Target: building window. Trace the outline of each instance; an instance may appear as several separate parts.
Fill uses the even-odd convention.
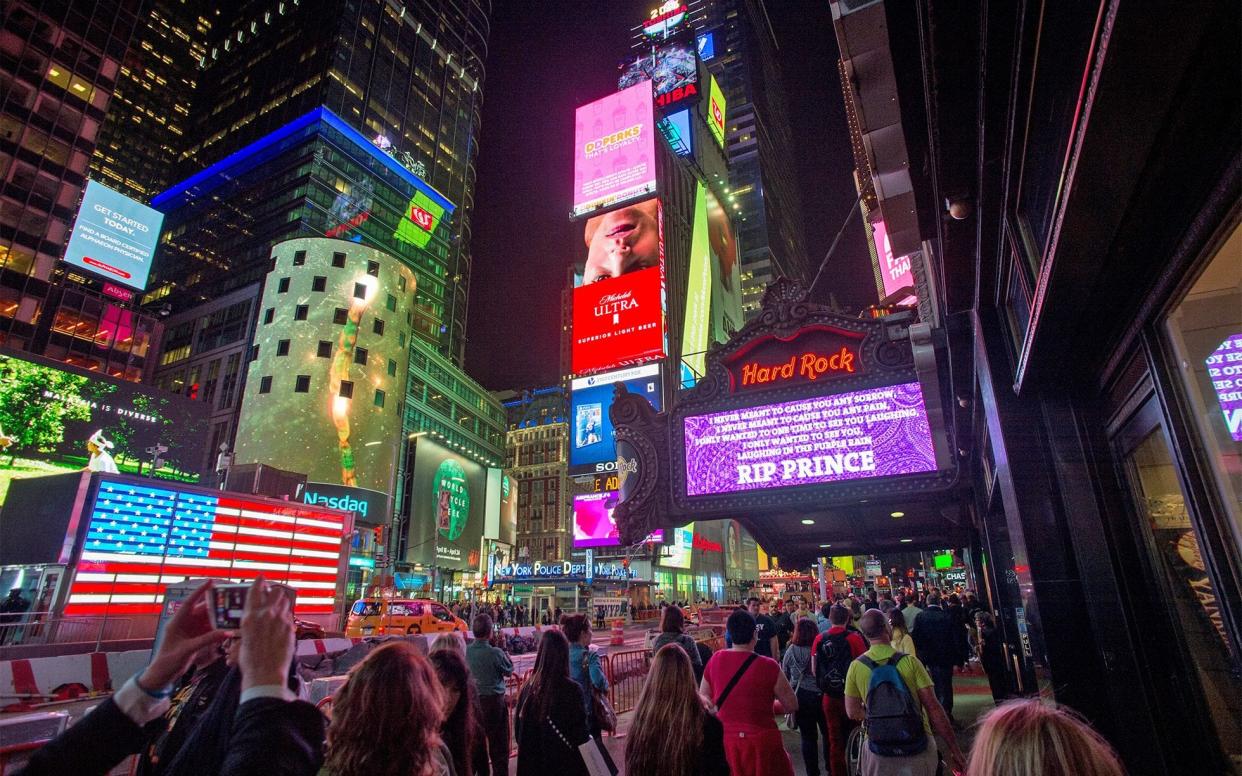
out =
[[[332,259],[332,266],[336,268],[344,268],[346,265],[346,254],[342,252],[334,252]]]
[[[382,336],[384,332],[385,325],[383,320],[376,318],[373,323],[373,330],[374,334]]]
[[[267,325],[272,323],[274,319],[274,307],[268,307],[264,312],[263,323]]]
[[[354,363],[356,364],[365,366],[368,359],[368,349],[359,347],[355,349],[354,356]]]
[[[348,311],[344,308],[336,308],[334,312],[333,322],[337,325],[346,325],[348,318]]]
[[[303,321],[307,320],[308,312],[308,305],[296,305],[294,320],[299,321]]]
[[[260,346],[256,344],[251,348],[250,355],[250,361],[254,361],[258,359],[259,356]]]
[[[353,290],[353,297],[357,299],[366,299],[367,293],[367,287],[362,283],[355,282]]]
[[[293,266],[302,266],[305,264],[306,256],[306,251],[300,250],[295,252],[293,258]]]
[[[367,274],[375,277],[379,277],[379,271],[380,267],[379,263],[375,261],[369,260],[367,263]]]
[[[262,376],[260,380],[259,391],[260,394],[266,394],[271,392],[272,380],[272,376]]]
[[[290,346],[290,340],[286,339],[278,340],[277,349],[277,357],[283,357],[288,355]]]
[[[352,399],[353,393],[353,381],[341,381],[338,396],[342,398]]]
[[[317,292],[324,292],[326,289],[326,276],[314,276],[312,282],[312,291]]]
[[[317,357],[322,358],[330,358],[331,354],[332,346],[330,341],[324,341],[322,340],[318,342],[317,351]]]
[[[406,341],[406,336],[404,332],[399,332],[398,337],[398,343],[400,348],[404,348]]]
[[[279,279],[278,283],[277,292],[280,293],[287,293],[289,289],[290,283],[290,277],[284,277]]]
[[[295,381],[295,386],[294,391],[298,393],[308,393],[310,385],[310,375],[297,375]]]
[[[397,361],[390,359],[388,362],[388,375],[395,377],[397,373]]]
[[[406,279],[404,275],[400,275],[398,278],[398,286],[400,292],[406,292],[407,283]]]
[[[374,400],[374,404],[376,407],[383,408],[385,405],[385,391],[378,389],[375,392]]]
[[[394,313],[396,310],[397,299],[394,295],[388,294],[386,301],[386,309]]]

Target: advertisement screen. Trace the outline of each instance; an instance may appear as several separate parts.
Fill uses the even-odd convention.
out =
[[[307,482],[302,490],[301,501],[306,504],[353,512],[357,521],[375,525],[388,523],[388,495],[382,492],[361,488],[321,482]]]
[[[620,542],[613,512],[618,503],[618,496],[615,490],[574,496],[573,502],[574,522],[574,546],[578,548],[619,546]],[[663,531],[655,531],[644,541],[659,542],[663,541]]]
[[[140,291],[145,289],[154,253],[159,240],[164,214],[93,181],[87,180],[82,202],[72,230],[64,261]]]
[[[447,209],[419,190],[409,202],[394,234],[395,239],[412,244],[420,248],[425,248],[443,221]]]
[[[645,397],[656,411],[662,410],[661,376],[659,364],[650,364],[576,379],[571,382],[571,428],[569,474],[576,475],[610,471],[615,468],[616,454],[615,441],[609,410],[613,402],[615,384],[624,384],[628,391]]]
[[[715,57],[714,33],[709,32],[696,37],[696,43],[699,56],[702,61],[707,61]]]
[[[658,127],[668,143],[671,150],[679,156],[692,156],[694,147],[693,136],[691,126],[690,109],[686,108],[672,113],[658,121]]]
[[[334,605],[340,559],[352,528],[348,516],[299,504],[184,489],[171,485],[146,485],[102,479],[91,507],[82,551],[64,611],[65,615],[158,614],[165,586],[192,578],[249,581],[261,573],[268,581],[288,585],[296,592],[295,614],[331,614]]]
[[[479,569],[481,541],[485,520],[487,468],[464,456],[454,453],[434,442],[421,437],[415,444],[410,510],[410,534],[411,562],[420,562],[446,569],[475,571]]]
[[[894,257],[885,224],[882,220],[875,220],[873,224],[873,235],[884,287],[884,298],[889,297],[906,287],[915,285],[911,267],[911,256]],[[911,296],[897,301],[904,304],[914,303],[915,298]]]
[[[722,150],[725,146],[726,124],[726,102],[722,91],[714,76],[710,76],[708,108],[706,116],[710,132]]]
[[[937,470],[927,412],[919,383],[915,382],[692,417],[684,419],[686,480],[687,495],[698,496],[930,472]]]
[[[684,320],[682,350],[682,386],[692,385],[705,371],[705,357],[709,341],[724,342],[744,324],[741,307],[741,279],[737,245],[732,225],[725,210],[713,194],[701,182],[697,184],[691,243],[690,265],[687,282],[687,301]]]
[[[1211,381],[1218,400],[1226,428],[1232,440],[1242,443],[1242,333],[1229,336],[1211,353],[1205,361],[1208,376]]]
[[[692,523],[684,527],[674,528],[671,532],[671,541],[665,547],[665,554],[660,560],[660,566],[685,569],[690,568],[693,548],[694,524]]]
[[[631,62],[623,66],[617,89],[625,89],[644,81],[651,81],[657,108],[665,108],[698,95],[698,68],[694,45],[687,42],[674,42],[654,49],[637,57]]]
[[[954,556],[951,550],[947,552],[938,552],[933,555],[933,567],[937,570],[952,568],[954,561]]]
[[[129,382],[75,372],[42,363],[0,354],[0,506],[4,501],[10,480],[88,469],[105,473],[131,473],[192,482],[197,481],[206,444],[208,405]],[[151,473],[152,455],[145,450],[158,444],[168,449],[160,454],[161,464]]]
[[[572,213],[577,216],[654,193],[656,189],[655,150],[655,128],[652,86],[644,81],[609,96],[578,108],[575,117],[574,188]]]

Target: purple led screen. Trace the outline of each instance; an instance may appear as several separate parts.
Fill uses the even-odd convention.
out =
[[[913,382],[827,396],[689,417],[685,418],[686,495],[696,496],[931,472],[937,469],[927,413],[919,384]]]
[[[1242,332],[1227,337],[1206,360],[1209,378],[1216,393],[1228,432],[1234,441],[1242,442]]]

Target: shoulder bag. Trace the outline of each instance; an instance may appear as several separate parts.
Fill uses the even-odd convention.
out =
[[[716,709],[718,713],[723,704],[743,675],[753,662],[758,658],[757,654],[752,652],[744,661],[737,671],[726,685],[720,696],[718,696],[715,702]]]
[[[618,720],[617,715],[612,705],[604,694],[594,684],[591,678],[589,666],[590,650],[584,649],[582,664],[583,676],[591,696],[591,709],[594,719],[603,732],[616,732]]]

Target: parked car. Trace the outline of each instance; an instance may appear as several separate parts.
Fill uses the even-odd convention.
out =
[[[453,615],[443,604],[427,599],[391,599],[369,598],[356,601],[351,608],[346,624],[346,637],[360,637],[380,635],[468,632],[468,624],[463,620]]]

